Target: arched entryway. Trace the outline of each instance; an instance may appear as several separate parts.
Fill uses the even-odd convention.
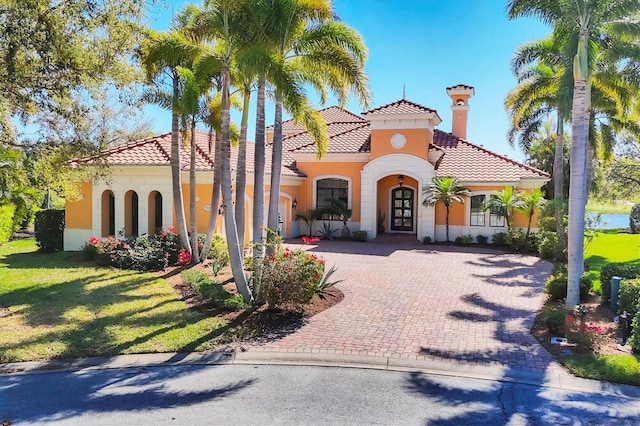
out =
[[[110,190],[106,190],[102,193],[101,200],[101,237],[111,236],[115,235],[115,198],[113,192]]]
[[[162,194],[157,191],[153,191],[149,194],[148,201],[148,234],[152,235],[160,231],[163,227],[163,223]]]
[[[139,213],[138,196],[136,192],[130,189],[125,195],[125,227],[124,232],[126,237],[137,236],[139,233]]]

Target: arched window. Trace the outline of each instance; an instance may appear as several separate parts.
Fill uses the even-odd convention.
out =
[[[331,204],[328,199],[337,199],[345,203],[345,205],[349,206],[349,184],[348,180],[339,178],[324,178],[316,181],[316,208],[329,207]],[[339,218],[332,215],[325,215],[322,219],[331,220],[339,220]]]
[[[149,195],[148,204],[148,208],[149,216],[148,221],[149,225],[148,234],[152,235],[160,231],[163,226],[163,222],[162,217],[163,217],[162,202],[162,194],[157,191],[152,191]]]
[[[125,195],[125,237],[136,236],[139,234],[138,223],[138,196],[136,192],[130,189]]]
[[[107,190],[102,193],[101,200],[101,237],[111,236],[115,235],[115,198],[113,193],[111,190]]]

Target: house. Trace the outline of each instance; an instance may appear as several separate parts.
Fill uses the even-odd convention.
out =
[[[380,216],[386,232],[413,234],[420,241],[426,236],[438,241],[445,239],[445,209],[443,205],[428,207],[422,206],[422,188],[436,176],[457,176],[470,191],[463,204],[454,203],[450,211],[450,236],[471,235],[490,235],[507,230],[503,218],[491,210],[484,211],[481,206],[494,192],[508,186],[527,191],[539,188],[550,179],[547,173],[500,155],[467,140],[467,117],[470,109],[469,101],[474,95],[474,87],[460,84],[445,89],[451,99],[452,131],[446,132],[436,128],[442,121],[437,111],[404,98],[357,115],[334,105],[320,111],[327,122],[330,139],[326,155],[319,161],[311,135],[291,119],[283,123],[284,153],[279,204],[282,233],[288,239],[307,232],[305,224],[295,219],[297,214],[324,205],[329,197],[343,200],[352,210],[349,229],[367,231],[369,238],[376,238]],[[151,234],[156,228],[174,225],[170,165],[170,134],[166,133],[112,148],[101,157],[111,165],[111,177],[106,181],[81,183],[81,199],[66,202],[65,250],[77,249],[92,236]],[[219,207],[210,205],[214,158],[208,134],[197,133],[197,222],[199,232],[205,232],[210,209]],[[252,212],[253,176],[253,144],[248,144],[247,191],[244,201],[248,212]],[[188,201],[188,152],[182,152],[183,196]],[[516,227],[527,227],[527,217],[518,213],[514,217]],[[337,230],[342,222],[329,217],[318,223],[328,222]],[[246,238],[251,238],[251,214],[247,213]],[[267,147],[267,175],[270,169],[271,150]],[[268,127],[267,140],[272,141],[274,128]],[[236,162],[237,151],[232,150],[232,165]],[[217,229],[222,232],[221,217]],[[92,159],[78,160],[91,163]]]

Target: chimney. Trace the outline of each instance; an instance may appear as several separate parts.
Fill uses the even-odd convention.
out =
[[[467,139],[467,117],[469,109],[468,100],[474,96],[474,87],[462,84],[457,84],[446,89],[447,93],[452,100],[452,133],[453,135],[462,139]]]

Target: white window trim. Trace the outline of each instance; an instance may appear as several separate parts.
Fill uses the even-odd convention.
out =
[[[353,198],[352,193],[352,179],[348,176],[333,174],[328,175],[322,175],[313,178],[312,197],[313,195],[312,203],[313,209],[317,208],[317,181],[325,179],[339,179],[344,180],[348,182],[348,204],[347,208],[352,209]]]
[[[483,226],[471,225],[471,197],[475,196],[484,195],[485,197],[485,202],[493,195],[495,191],[478,191],[470,192],[468,196],[468,202],[466,202],[466,212],[465,216],[466,224],[470,229],[481,230],[479,229],[490,230],[507,230],[506,222],[503,218],[503,226],[490,226],[490,210],[487,210],[484,212],[485,216],[485,225]]]

